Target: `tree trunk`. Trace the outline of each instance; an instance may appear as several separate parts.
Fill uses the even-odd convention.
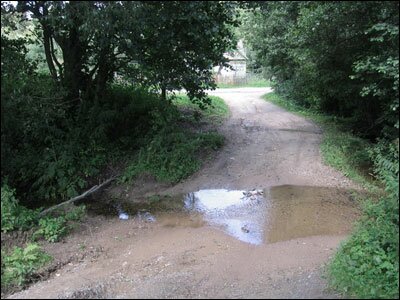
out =
[[[163,86],[161,88],[161,96],[162,100],[166,100],[167,92],[166,93],[166,88],[167,87]]]
[[[51,51],[51,41],[52,37],[49,26],[44,24],[43,25],[43,32],[44,46],[46,61],[49,68],[50,73],[54,81],[57,82],[58,80],[57,72],[53,61],[53,57]]]
[[[67,99],[72,100],[80,98],[80,90],[84,92],[86,85],[86,79],[82,71],[83,66],[82,62],[85,51],[85,47],[80,40],[78,31],[77,26],[80,24],[74,24],[70,30],[68,38],[65,42],[63,51],[64,65],[64,72],[63,85],[67,91]]]
[[[104,48],[101,52],[101,54],[99,58],[97,74],[94,80],[95,85],[94,89],[95,91],[94,98],[97,100],[102,97],[106,88],[108,82],[112,79],[114,68],[114,58],[112,53],[112,49],[108,48]]]

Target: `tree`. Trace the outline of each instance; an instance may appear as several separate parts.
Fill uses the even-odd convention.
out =
[[[143,2],[135,8],[141,21],[139,35],[134,37],[131,33],[136,29],[131,26],[129,31],[125,31],[126,35],[126,42],[121,45],[125,50],[125,54],[133,58],[129,68],[125,69],[126,73],[130,74],[136,81],[146,85],[155,87],[162,91],[162,97],[166,98],[166,92],[178,89],[185,88],[191,98],[205,99],[204,89],[215,87],[212,76],[212,66],[221,64],[227,65],[223,53],[235,46],[235,41],[231,27],[238,25],[234,4],[223,2],[206,2],[154,1],[150,2]],[[134,4],[128,3],[127,7]]]
[[[378,136],[384,128],[391,128],[390,133],[394,137],[398,136],[398,130],[394,127],[398,110],[398,57],[399,53],[398,34],[398,2],[391,1],[385,2],[363,1],[333,2],[291,1],[289,2],[273,2],[255,9],[253,15],[246,21],[245,28],[247,40],[256,53],[256,59],[263,67],[269,77],[273,77],[276,85],[276,90],[301,105],[350,119],[355,130],[372,139]]]
[[[116,55],[114,51],[116,40],[113,35],[115,25],[112,21],[114,11],[122,9],[121,4],[117,2],[55,1],[19,1],[17,7],[18,11],[25,13],[29,12],[33,18],[38,20],[39,30],[41,34],[46,59],[49,71],[54,81],[67,90],[68,100],[76,100],[92,94],[95,90],[94,96],[98,96],[111,78],[116,67],[113,63]],[[61,57],[57,57],[56,52],[57,47],[61,50]]]
[[[19,1],[18,10],[22,12],[30,12],[39,22],[49,71],[54,80],[67,90],[68,98],[72,100],[80,98],[82,94],[89,98],[99,97],[115,72],[121,69],[138,83],[159,88],[165,98],[166,90],[186,88],[191,98],[205,98],[204,89],[215,87],[212,77],[212,65],[227,64],[222,54],[236,44],[230,27],[238,25],[235,16],[235,4],[227,2],[180,2],[176,1],[166,2],[121,2],[99,1],[92,2],[80,1]],[[56,48],[60,48],[62,55],[61,60],[55,53]]]

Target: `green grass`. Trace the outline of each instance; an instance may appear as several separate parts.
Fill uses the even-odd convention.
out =
[[[347,295],[359,298],[399,299],[399,293],[399,139],[391,142],[380,140],[370,153],[374,163],[376,173],[384,187],[384,193],[377,197],[365,200],[363,204],[363,214],[350,238],[343,243],[328,266],[328,274],[331,286]]]
[[[388,220],[388,212],[384,211],[381,203],[386,202],[383,198],[379,204],[367,201],[368,204],[364,210],[364,215],[353,232],[349,239],[342,243],[340,247],[330,263],[327,270],[331,286],[344,294],[363,299],[398,299],[399,295],[399,283],[398,237],[399,233],[397,225]]]
[[[312,111],[304,108],[284,99],[275,93],[264,94],[264,99],[272,103],[284,108],[289,111],[308,118],[312,120],[323,128],[324,132],[323,139],[320,146],[324,162],[329,165],[340,171],[346,176],[356,182],[369,189],[375,189],[375,185],[377,184],[369,174],[373,164],[367,151],[372,147],[372,143],[358,137],[347,131],[347,127],[346,120]]]
[[[271,82],[263,78],[251,78],[247,83],[243,84],[233,84],[219,83],[217,84],[217,88],[231,88],[250,87],[269,87],[271,86]]]
[[[178,94],[171,102],[179,108],[182,108],[190,110],[194,112],[194,116],[201,117],[207,122],[214,124],[220,124],[229,114],[229,109],[225,102],[220,97],[214,96],[208,96],[211,100],[211,105],[207,107],[203,110],[200,109],[198,105],[190,101],[189,96],[182,94]]]
[[[150,174],[160,181],[175,183],[186,178],[200,168],[202,154],[208,153],[219,148],[223,145],[223,136],[213,132],[203,133],[193,133],[181,128],[177,127],[173,129],[169,128],[160,132],[151,138],[145,147],[140,150],[136,158],[127,168],[121,178],[122,182],[130,181],[140,174],[146,173]]]
[[[172,106],[163,115],[165,120],[158,125],[146,138],[144,144],[125,170],[120,179],[123,182],[129,182],[141,174],[150,174],[159,181],[175,183],[181,181],[200,169],[202,162],[212,154],[212,152],[223,146],[224,141],[224,137],[214,131],[203,132],[201,128],[204,124],[211,128],[220,123],[229,113],[228,108],[222,99],[217,97],[211,96],[211,105],[202,111],[196,104],[192,103],[186,95],[178,94],[172,100]],[[202,125],[199,121],[204,121]]]

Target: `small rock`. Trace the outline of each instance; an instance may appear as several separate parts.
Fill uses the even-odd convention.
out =
[[[155,222],[156,220],[156,218],[148,212],[140,213],[139,211],[138,215],[140,220],[144,220],[146,222]]]
[[[128,220],[129,219],[129,215],[127,213],[123,212],[122,211],[119,215],[119,219],[124,220]]]
[[[247,226],[248,225],[243,225],[245,226],[241,227],[241,230],[246,233],[249,233],[250,231]]]

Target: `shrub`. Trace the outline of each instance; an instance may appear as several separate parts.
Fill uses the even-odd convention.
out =
[[[67,234],[68,230],[67,225],[67,220],[63,217],[62,216],[55,218],[49,217],[43,218],[39,220],[39,229],[34,233],[33,238],[33,239],[37,239],[39,236],[43,236],[47,241],[52,242],[56,242],[60,240],[60,238]]]
[[[227,115],[228,111],[227,107],[223,100],[217,97],[210,97],[211,105],[204,110],[200,110],[195,104],[191,102],[187,96],[179,95],[173,99],[173,105],[160,105],[154,108],[151,112],[151,120],[152,124],[151,129],[143,141],[143,145],[140,149],[135,159],[126,169],[121,178],[123,182],[131,180],[141,173],[149,173],[159,180],[169,182],[177,182],[187,177],[198,170],[201,164],[199,158],[199,153],[206,153],[210,150],[216,150],[222,146],[224,140],[222,136],[216,133],[211,132],[205,133],[195,133],[184,127],[189,123],[190,127],[197,121],[188,119],[181,115],[178,110],[178,107],[185,107],[196,112],[201,111],[203,116],[210,122],[216,117],[221,118]]]
[[[39,213],[40,209],[32,210],[21,206],[15,196],[15,190],[10,188],[8,185],[4,184],[1,189],[1,228],[2,232],[7,232],[15,230],[27,230],[39,224],[39,229],[34,233],[33,238],[35,239],[42,236],[48,241],[52,242],[56,242],[67,233],[70,228],[69,222],[78,221],[82,218],[85,213],[85,207],[84,205],[73,208],[67,212],[63,212],[57,217],[49,217],[39,218]]]
[[[86,206],[85,205],[81,205],[67,212],[65,215],[66,220],[71,221],[78,221],[82,219],[85,214],[86,210]]]
[[[28,281],[33,274],[41,267],[51,259],[51,257],[43,252],[37,244],[29,244],[23,249],[18,247],[14,248],[13,252],[8,256],[2,249],[1,256],[1,282],[2,288],[8,288],[12,286],[20,286]]]
[[[29,228],[37,221],[38,215],[38,211],[28,209],[20,205],[19,205],[18,201],[15,196],[15,190],[10,188],[8,185],[4,184],[1,188],[1,232],[7,232],[15,230],[25,230]]]
[[[2,123],[2,178],[6,176],[22,197],[24,204],[31,206],[43,205],[43,200],[52,203],[73,197],[86,187],[88,179],[96,176],[105,165],[111,160],[141,147],[144,138],[153,127],[154,119],[153,112],[158,111],[161,116],[168,105],[154,95],[138,87],[114,85],[107,88],[103,98],[96,101],[87,98],[79,105],[66,104],[49,79],[44,75],[33,74],[17,93],[5,93],[2,99],[2,110],[8,111]]]
[[[69,232],[72,227],[71,222],[80,220],[84,216],[86,208],[82,205],[72,209],[67,212],[63,212],[60,216],[56,217],[44,217],[39,220],[39,228],[33,235],[34,240],[40,237],[42,237],[50,242],[57,242]]]

